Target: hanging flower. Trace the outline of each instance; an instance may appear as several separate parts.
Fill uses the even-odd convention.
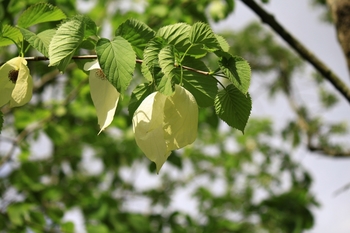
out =
[[[113,119],[117,106],[120,94],[116,89],[106,78],[102,70],[101,69],[97,60],[91,62],[87,62],[84,66],[84,70],[90,71],[89,78],[90,91],[91,97],[97,113],[98,121],[100,128],[99,134],[107,127],[109,126]]]
[[[17,57],[10,60],[0,67],[0,107],[4,106],[5,104],[9,103],[11,108],[21,106],[29,102],[32,97],[33,81],[27,66],[27,61],[22,57]]]
[[[135,112],[133,118],[133,130],[135,134],[136,143],[150,160],[156,163],[157,174],[173,150],[181,148],[194,142],[197,136],[198,118],[198,106],[195,99],[192,94],[182,87],[176,84],[174,94],[171,96],[166,96],[159,92],[155,92],[145,98]]]

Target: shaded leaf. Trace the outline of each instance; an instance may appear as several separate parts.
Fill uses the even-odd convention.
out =
[[[247,61],[240,57],[235,56],[231,56],[231,55],[226,53],[226,56],[223,56],[219,61],[219,65],[221,70],[231,81],[243,94],[246,94],[249,88],[250,84],[251,74],[251,70],[249,65]]]
[[[128,108],[130,117],[131,115],[132,117],[135,111],[144,99],[153,92],[154,92],[154,85],[150,85],[147,83],[143,83],[139,85],[132,91],[131,97]]]
[[[201,74],[197,72],[184,69],[183,72],[183,80],[182,78],[183,86],[189,91],[190,91],[195,98],[199,107],[208,107],[214,105],[214,100],[218,90],[217,83],[216,79],[208,75]],[[185,64],[190,64],[192,68],[202,71],[209,72],[209,70],[203,62],[199,60],[190,57],[186,57],[183,62]],[[177,69],[177,72],[180,72],[180,69]]]
[[[243,132],[251,112],[252,103],[249,94],[245,95],[237,89],[234,85],[230,84],[227,88],[219,92],[217,96],[216,96],[214,104],[215,104],[215,110],[218,116],[230,126],[238,129]]]

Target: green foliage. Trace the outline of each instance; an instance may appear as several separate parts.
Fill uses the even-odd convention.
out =
[[[21,41],[23,41],[23,36],[19,30],[19,29],[9,25],[2,25],[1,23],[0,27],[1,31],[0,38],[0,46],[6,46],[14,43],[18,43]]]
[[[129,85],[132,78],[133,73],[135,65],[135,60],[136,58],[135,53],[130,43],[121,36],[116,36],[111,42],[107,39],[99,39],[96,46],[96,50],[99,62],[102,69],[107,78],[116,88],[120,93],[124,93],[124,92]]]
[[[285,148],[302,145],[304,133],[294,118],[280,131],[275,130],[272,120],[261,118],[249,118],[252,104],[249,92],[251,72],[270,75],[260,89],[271,93],[272,97],[280,93],[289,93],[293,87],[293,74],[301,69],[302,63],[294,54],[274,41],[272,36],[257,24],[249,25],[240,32],[231,32],[220,36],[214,33],[208,25],[207,11],[213,1],[202,0],[196,1],[149,1],[142,14],[132,10],[124,11],[110,1],[98,1],[85,16],[77,15],[75,0],[52,1],[60,10],[41,3],[21,13],[23,9],[31,5],[30,1],[14,1],[7,8],[7,26],[3,25],[1,29],[0,45],[23,44],[29,48],[18,48],[25,54],[41,53],[50,58],[50,69],[45,62],[27,62],[36,83],[33,100],[26,106],[16,109],[3,108],[0,118],[0,130],[4,117],[5,121],[0,141],[12,148],[12,141],[20,153],[16,156],[7,157],[8,152],[1,150],[0,181],[0,232],[75,232],[74,223],[63,221],[64,213],[77,206],[83,213],[86,232],[300,232],[313,226],[311,208],[317,205],[309,190],[312,180],[310,176],[293,158],[293,151]],[[193,94],[199,107],[198,138],[193,145],[172,153],[160,175],[155,175],[155,166],[145,159],[143,154],[136,145],[132,131],[132,117],[139,104],[150,94],[158,90],[170,95],[175,84],[180,84]],[[100,65],[107,78],[122,94],[113,122],[106,131],[97,136],[96,112],[92,104],[87,76],[82,70],[82,60],[73,59],[75,64],[69,65],[73,56],[96,53]],[[341,146],[332,142],[332,135],[343,135],[348,131],[345,123],[327,124],[303,109],[302,114],[307,118],[316,140],[338,151]],[[180,202],[182,207],[194,205],[194,212],[177,209],[173,200],[184,191],[189,193],[195,203]],[[110,40],[102,37],[106,20],[116,29]],[[234,10],[234,1],[223,1],[226,9],[217,19],[223,19]],[[63,18],[61,12],[70,17],[56,25],[57,17],[47,17],[53,12]],[[43,144],[48,157],[40,158],[41,149],[35,150],[35,143]],[[325,106],[333,107],[333,99],[325,92]],[[10,50],[0,56],[4,59],[15,57]],[[12,190],[21,198],[8,198],[6,193]],[[222,124],[219,117],[229,125],[245,133],[239,132]],[[95,170],[85,164],[101,165],[100,169]],[[17,28],[12,26],[17,18],[22,19]],[[65,74],[59,77],[56,67]],[[9,165],[11,169],[7,174],[4,168]],[[32,17],[35,12],[44,17]],[[282,134],[284,140],[276,140]],[[36,27],[27,28],[30,23]]]
[[[58,21],[66,18],[66,16],[59,8],[46,3],[40,3],[31,6],[22,13],[19,18],[17,24],[19,27],[26,28],[30,27],[30,26],[45,22]]]
[[[250,115],[251,107],[251,99],[249,94],[245,95],[238,90],[234,85],[229,85],[223,90],[219,92],[215,100],[215,110],[219,117],[232,127],[239,129],[243,132],[246,124]]]

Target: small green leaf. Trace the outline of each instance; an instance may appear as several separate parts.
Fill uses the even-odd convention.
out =
[[[107,39],[101,38],[97,43],[96,50],[99,62],[102,69],[107,78],[116,88],[122,95],[129,85],[132,78],[135,67],[136,61],[136,56],[134,51],[130,43],[121,36],[117,36],[112,42]]]
[[[11,222],[16,225],[20,226],[23,225],[24,221],[24,220],[29,218],[29,213],[32,208],[33,208],[33,204],[20,202],[21,203],[14,203],[10,204],[7,208],[7,212]]]
[[[84,23],[82,17],[76,17],[67,21],[60,26],[57,30],[50,43],[49,50],[50,63],[49,66],[53,66],[57,65],[62,72],[70,62],[76,50],[81,43],[84,37]]]
[[[72,222],[64,222],[66,223],[62,223],[61,226],[61,232],[70,233],[74,233],[74,223]]]
[[[189,39],[191,44],[195,45],[198,44],[203,44],[204,48],[205,48],[209,51],[213,51],[221,49],[221,47],[215,35],[212,31],[209,25],[206,24],[201,22],[198,22],[193,25],[190,31]]]
[[[169,45],[160,50],[159,56],[159,64],[164,75],[161,80],[158,87],[160,92],[168,96],[172,94],[174,90],[174,85],[173,87],[172,81],[174,77],[178,76],[178,73],[176,72],[176,68],[175,66],[176,62],[174,50],[174,46]]]
[[[19,18],[17,23],[18,25],[19,26],[23,28],[27,28],[33,25],[45,22],[48,22],[61,20],[66,18],[66,16],[59,8],[47,3],[39,3],[31,6],[21,14]]]
[[[136,54],[139,58],[143,59],[143,52],[148,42],[154,37],[155,33],[152,29],[142,22],[139,21],[135,19],[130,19],[125,22],[119,26],[115,33],[115,36],[121,36],[129,42],[132,46]]]
[[[251,70],[249,65],[247,61],[240,57],[229,55],[231,54],[225,53],[219,61],[219,65],[221,70],[231,81],[243,94],[246,94],[249,88],[250,84],[251,74]]]
[[[249,94],[245,95],[233,85],[231,84],[223,90],[219,92],[215,99],[215,110],[217,115],[230,126],[238,129],[243,132],[251,112],[252,103]]]
[[[217,39],[219,43],[222,50],[222,51],[227,52],[228,52],[230,48],[228,43],[225,38],[219,35],[215,34],[215,36]]]
[[[131,97],[128,108],[129,114],[131,116],[133,116],[134,113],[143,100],[149,95],[155,91],[154,86],[147,83],[143,83],[139,85],[132,91]]]
[[[24,37],[26,41],[28,41],[31,46],[36,49],[40,52],[45,56],[48,57],[49,54],[48,53],[49,44],[56,31],[54,29],[50,29],[42,32],[37,35],[34,33],[30,31],[23,28],[19,28]]]
[[[23,37],[19,29],[9,25],[1,25],[0,36],[0,46],[5,46],[13,44],[14,42],[19,43],[17,42],[23,41]]]
[[[104,225],[101,224],[97,225],[93,225],[89,224],[88,226],[87,224],[87,233],[97,233],[95,232],[104,233],[108,233],[110,232],[108,228]]]

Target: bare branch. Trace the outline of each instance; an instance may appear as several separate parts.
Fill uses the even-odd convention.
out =
[[[287,31],[280,23],[275,20],[274,16],[268,13],[253,0],[240,0],[245,4],[257,14],[261,18],[262,22],[266,23],[290,45],[297,53],[312,65],[313,65],[316,70],[322,74],[324,78],[328,80],[346,99],[350,104],[350,88],[326,65],[320,60],[300,42]]]

